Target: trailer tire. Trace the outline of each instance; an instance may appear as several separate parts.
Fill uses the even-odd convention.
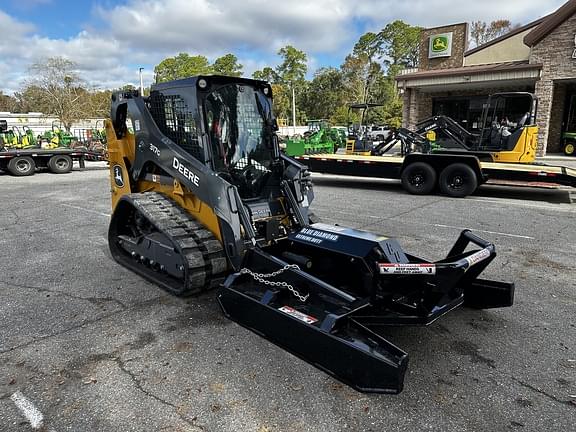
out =
[[[15,176],[29,176],[34,175],[36,167],[34,160],[30,157],[26,156],[17,156],[10,160],[8,164],[7,168],[10,173]]]
[[[424,162],[415,162],[408,165],[403,171],[401,175],[401,181],[403,188],[411,194],[422,195],[428,194],[432,192],[436,186],[437,174],[433,167]]]
[[[452,197],[462,198],[472,194],[477,189],[478,181],[476,174],[470,166],[462,163],[455,163],[447,166],[441,173],[439,179],[439,188],[442,193]]]
[[[73,164],[72,158],[67,155],[54,155],[49,159],[48,163],[48,167],[50,171],[56,174],[61,174],[68,173],[72,170]]]

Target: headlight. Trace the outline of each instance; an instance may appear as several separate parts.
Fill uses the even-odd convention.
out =
[[[264,87],[263,92],[267,97],[269,94],[269,89],[268,87]]]
[[[204,89],[208,86],[206,85],[208,85],[206,80],[202,78],[198,80],[198,84],[199,88]]]

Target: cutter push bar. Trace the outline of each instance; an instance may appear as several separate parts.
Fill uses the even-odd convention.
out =
[[[444,314],[461,305],[474,308],[490,308],[512,306],[515,284],[481,279],[477,277],[496,256],[495,246],[467,230],[462,232],[445,259],[429,262],[403,252],[396,241],[351,229],[315,224],[289,236],[294,253],[311,261],[310,268],[301,269],[278,257],[259,249],[249,251],[243,265],[255,272],[276,270],[280,284],[268,284],[257,281],[249,274],[241,272],[230,275],[219,295],[219,301],[226,315],[232,319],[359,391],[382,393],[398,393],[402,391],[409,355],[382,336],[382,330],[388,326],[413,325],[428,325]],[[307,296],[305,301],[298,299],[286,285]],[[356,286],[349,285],[356,279]],[[470,245],[477,248],[467,250]]]

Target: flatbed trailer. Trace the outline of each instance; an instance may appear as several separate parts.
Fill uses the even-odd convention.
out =
[[[306,165],[312,172],[350,176],[369,177],[401,180],[403,188],[412,194],[429,194],[437,191],[453,197],[462,197],[472,194],[478,186],[489,181],[511,184],[522,184],[527,186],[558,185],[576,187],[576,169],[562,166],[555,166],[540,164],[500,163],[480,161],[475,155],[433,154],[412,153],[406,156],[370,156],[335,154],[303,155],[294,158]]]
[[[81,169],[85,168],[85,161],[98,159],[98,155],[92,152],[82,149],[70,149],[66,148],[48,149],[35,148],[33,149],[13,149],[0,151],[0,170],[6,171],[15,176],[27,176],[34,175],[37,169],[47,169],[52,172],[58,174],[68,173],[72,170],[74,162],[77,162]]]

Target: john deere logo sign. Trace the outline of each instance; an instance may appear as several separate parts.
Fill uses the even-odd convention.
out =
[[[444,52],[448,47],[448,38],[444,36],[438,36],[433,39],[432,51],[435,52]]]
[[[447,57],[451,56],[452,38],[452,32],[449,33],[434,35],[430,37],[429,50],[429,58]]]

